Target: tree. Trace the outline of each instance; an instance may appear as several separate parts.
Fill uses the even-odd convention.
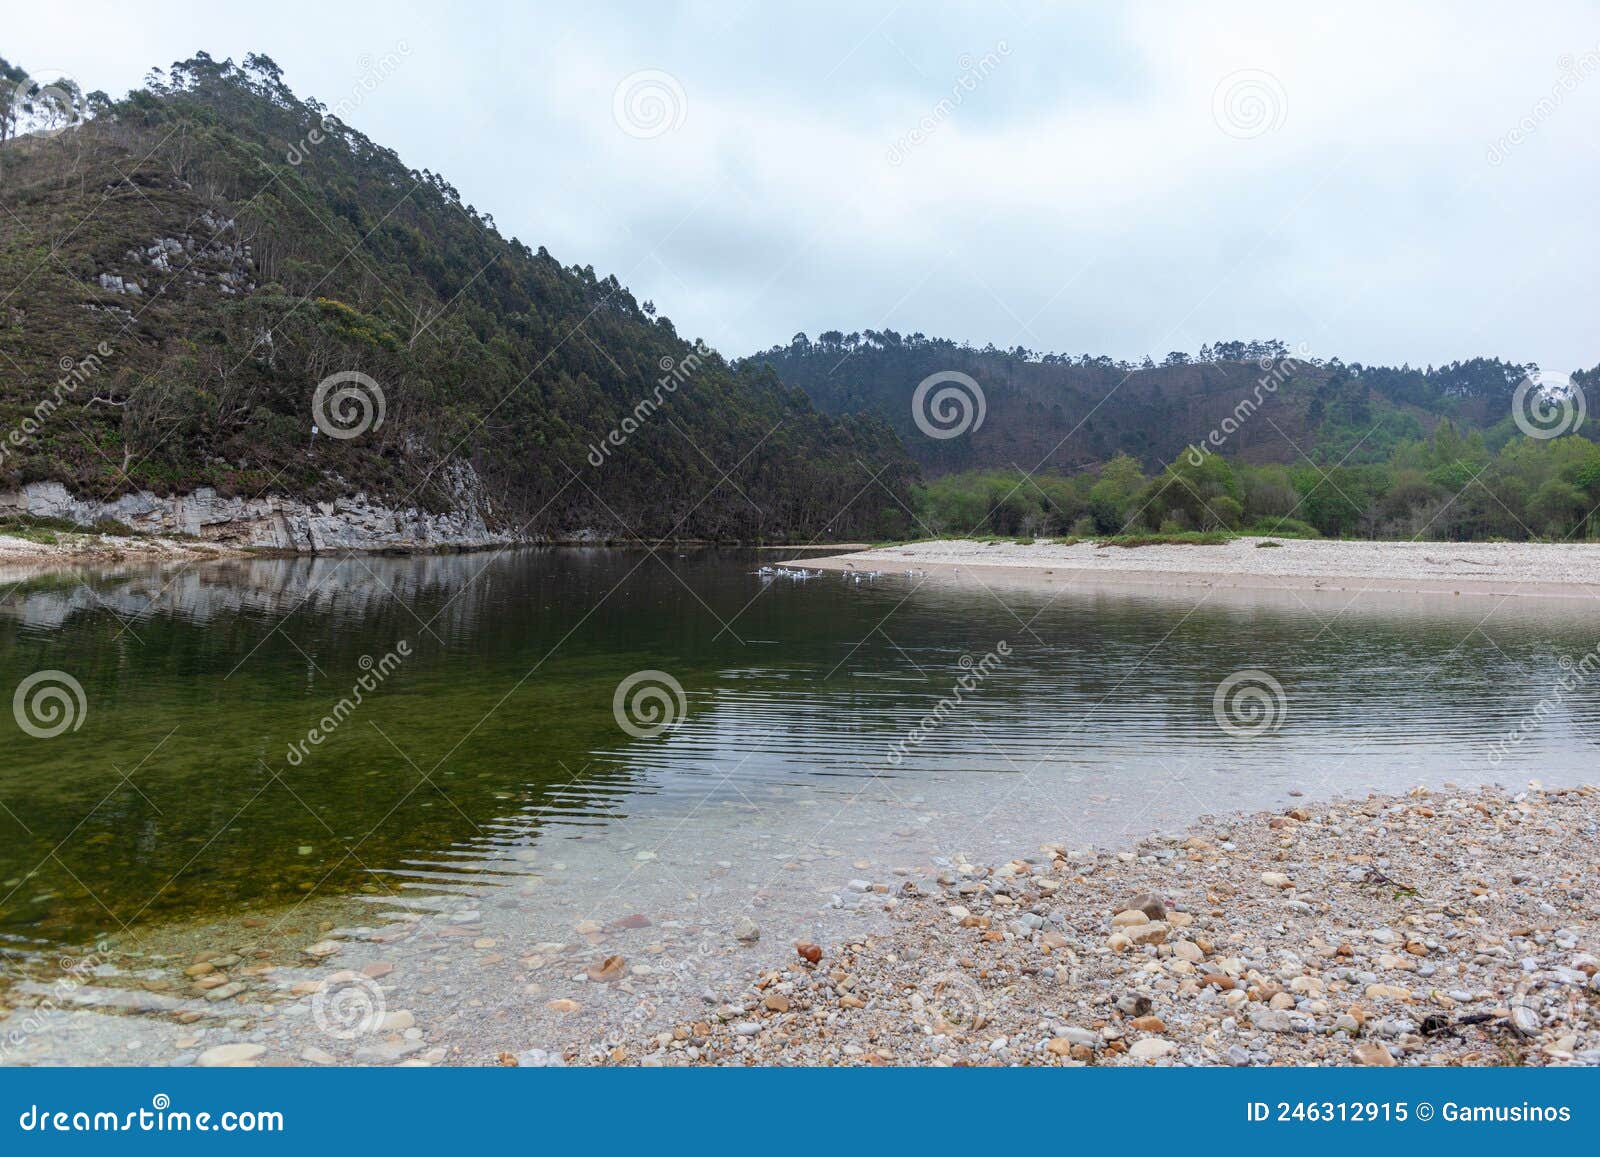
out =
[[[1555,478],[1547,480],[1528,504],[1528,511],[1534,522],[1533,529],[1542,529],[1549,538],[1566,539],[1579,528],[1590,506],[1584,493],[1570,482]]]
[[[0,144],[16,134],[17,124],[22,113],[23,95],[22,86],[29,77],[24,69],[0,57]]]
[[[82,120],[90,105],[76,81],[67,76],[47,82],[31,78],[25,69],[0,58],[0,143],[28,132],[61,129]],[[104,93],[94,93],[94,97],[104,99]]]
[[[1145,485],[1146,479],[1137,460],[1126,454],[1118,454],[1102,468],[1089,494],[1089,515],[1094,521],[1098,532],[1105,533],[1116,533],[1121,531],[1127,518],[1135,512],[1134,501]]]
[[[1173,518],[1183,526],[1204,529],[1224,529],[1236,527],[1243,513],[1240,484],[1232,467],[1226,459],[1216,455],[1204,455],[1196,463],[1189,454],[1184,454],[1166,467],[1160,476],[1151,483],[1141,502],[1146,522],[1157,527],[1168,518]]]

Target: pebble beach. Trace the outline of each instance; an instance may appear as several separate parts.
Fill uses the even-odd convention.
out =
[[[209,929],[136,960],[111,947],[85,962],[96,977],[13,990],[4,1029],[5,1064],[646,1066],[941,1066],[1600,1065],[1600,788],[1425,790],[1203,818],[1186,830],[1101,849],[1046,842],[1003,863],[977,863],[960,856],[872,871],[834,860],[840,904],[814,939],[789,940],[770,909],[730,910],[697,929],[636,915],[605,923],[582,919],[557,938],[503,924],[488,936],[481,911],[361,928],[346,923],[335,904],[300,913],[307,934],[286,958],[250,944],[259,931]],[[687,936],[695,969],[663,965]]]
[[[1183,835],[1148,838],[1129,850],[1081,851],[1050,844],[1003,864],[952,863],[932,880],[855,881],[881,901],[887,927],[841,944],[790,946],[752,976],[742,998],[707,1009],[703,1016],[571,1061],[657,1065],[1476,1065],[1600,1065],[1600,908],[1593,889],[1600,864],[1600,791],[1584,787],[1568,790],[1415,792],[1205,820]]]

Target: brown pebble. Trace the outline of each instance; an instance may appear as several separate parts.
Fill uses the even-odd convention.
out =
[[[1398,1063],[1385,1044],[1375,1041],[1367,1041],[1357,1045],[1353,1051],[1354,1058],[1361,1066],[1392,1067]]]
[[[1150,921],[1161,921],[1166,919],[1168,914],[1167,904],[1162,897],[1152,893],[1140,893],[1127,901],[1118,911],[1132,910],[1142,912]]]

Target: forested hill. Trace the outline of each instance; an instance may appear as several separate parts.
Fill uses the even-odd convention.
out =
[[[915,469],[886,423],[826,416],[766,367],[735,366],[690,342],[619,283],[502,234],[438,174],[408,168],[398,156],[287,89],[272,60],[250,55],[240,67],[202,54],[151,77],[123,100],[71,92],[72,109],[52,126],[36,104],[0,106],[0,423],[7,432],[0,490],[51,479],[95,498],[146,489],[168,496],[211,485],[226,495],[280,494],[322,500],[354,491],[440,510],[453,500],[444,480],[473,465],[504,524],[551,536],[586,528],[616,536],[745,537],[892,534]],[[315,388],[336,374],[324,407],[337,419],[312,438]],[[372,391],[382,391],[382,422],[371,397],[338,399],[338,390]],[[340,416],[368,427],[356,437],[337,437]]]
[[[1397,444],[1426,435],[1447,417],[1458,429],[1484,431],[1492,445],[1513,437],[1512,395],[1531,367],[1485,357],[1430,369],[1376,367],[1296,357],[1278,341],[1220,342],[1191,355],[1172,353],[1162,363],[1122,364],[1107,357],[1040,355],[1027,350],[978,349],[941,339],[868,330],[863,333],[826,332],[813,341],[805,334],[746,360],[745,365],[769,365],[829,414],[869,411],[891,422],[928,475],[1014,467],[1068,472],[1096,466],[1126,453],[1153,470],[1174,459],[1188,446],[1232,425],[1218,452],[1250,462],[1288,464],[1311,459],[1359,463],[1382,461]],[[977,382],[983,398],[982,421],[954,437],[934,437],[918,426],[912,397],[930,374],[963,373]],[[965,418],[955,397],[947,400],[948,422],[926,412],[944,388],[962,391],[959,383],[936,383],[924,397],[924,419],[941,435]],[[1595,374],[1574,375],[1595,402]]]

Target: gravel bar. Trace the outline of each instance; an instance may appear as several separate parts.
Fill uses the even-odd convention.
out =
[[[1085,542],[1066,543],[1043,539],[1027,544],[1002,541],[946,540],[912,543],[829,557],[797,559],[787,565],[833,571],[880,572],[886,575],[964,575],[980,581],[1021,580],[1044,584],[1103,578],[1123,583],[1262,589],[1314,589],[1428,593],[1449,596],[1465,593],[1600,599],[1600,544],[1392,542],[1278,539],[1241,536],[1217,545],[1159,544],[1128,548]]]
[[[1047,844],[1019,859],[993,866],[953,861],[925,880],[861,881],[887,914],[887,928],[839,944],[774,947],[771,966],[752,975],[744,998],[708,1007],[702,1017],[550,1062],[658,1065],[1600,1065],[1600,912],[1595,887],[1600,861],[1600,789],[1584,788],[1413,792],[1239,816],[1207,817],[1184,835],[1148,838],[1131,850],[1100,851]]]

